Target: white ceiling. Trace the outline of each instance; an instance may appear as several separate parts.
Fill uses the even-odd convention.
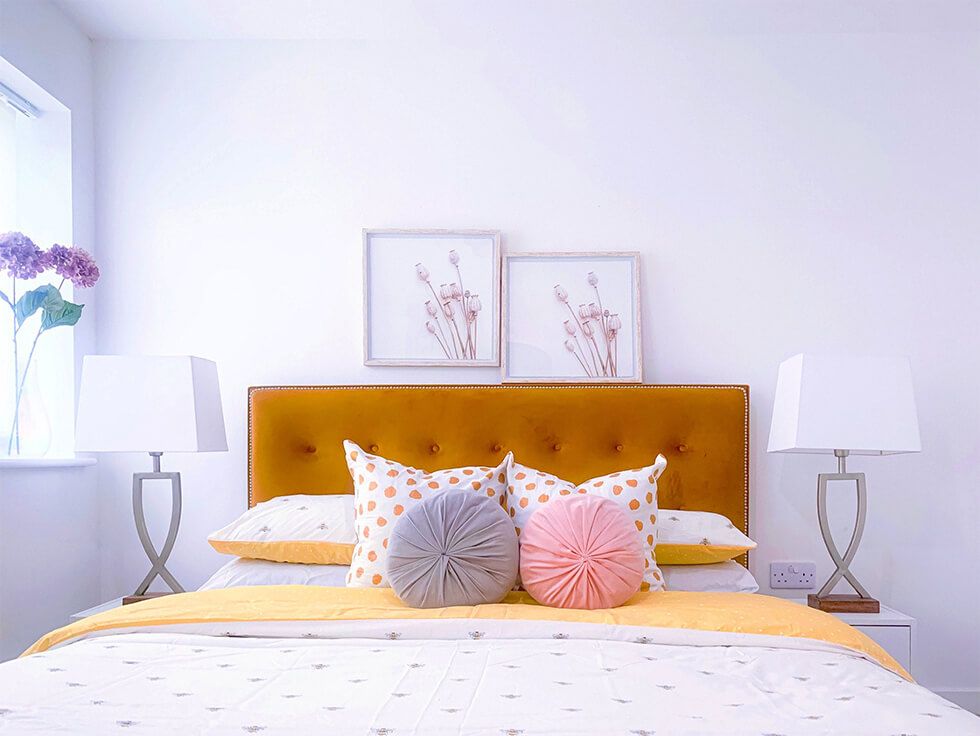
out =
[[[614,32],[616,20],[641,24],[650,34],[703,32],[730,34],[780,33],[974,31],[980,27],[980,0],[804,0],[468,0],[52,0],[94,40],[330,39],[343,40],[411,38],[434,32],[445,34],[493,34],[524,26],[546,35],[575,16],[588,19],[599,32]]]
[[[359,0],[54,0],[57,6],[78,24],[92,40],[195,40],[222,39],[338,39],[383,38],[411,31],[415,20],[414,3]]]

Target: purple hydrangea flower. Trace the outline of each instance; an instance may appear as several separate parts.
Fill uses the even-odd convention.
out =
[[[36,245],[31,239],[19,232],[8,232],[0,235],[0,270],[6,270],[11,277],[21,279],[30,279],[34,278],[48,268],[51,264],[50,256]]]
[[[48,253],[51,263],[56,273],[69,280],[78,288],[89,288],[95,285],[100,276],[100,272],[91,254],[81,248],[74,246],[70,247],[56,244],[51,247]]]

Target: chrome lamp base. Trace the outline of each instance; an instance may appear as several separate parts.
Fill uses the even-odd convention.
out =
[[[181,512],[181,481],[179,472],[161,472],[161,452],[149,452],[153,462],[153,471],[146,473],[133,473],[133,508],[138,535],[145,552],[151,563],[151,569],[134,592],[134,596],[143,596],[156,577],[160,576],[175,593],[186,592],[165,565],[174,547],[179,527]],[[148,533],[143,504],[143,484],[144,480],[169,480],[171,484],[172,500],[172,514],[167,536],[162,548],[158,554]]]
[[[862,537],[867,515],[867,487],[865,473],[847,473],[846,466],[847,450],[834,450],[838,461],[838,473],[818,473],[817,494],[817,511],[820,530],[827,549],[836,566],[836,570],[816,594],[808,596],[808,605],[829,612],[846,612],[879,613],[879,602],[870,595],[849,569]],[[827,510],[827,491],[829,481],[852,481],[856,483],[857,509],[854,529],[846,550],[842,555],[837,548],[830,531]],[[831,592],[843,578],[854,588],[858,595],[835,595]]]

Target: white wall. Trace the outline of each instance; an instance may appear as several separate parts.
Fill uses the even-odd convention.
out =
[[[650,382],[746,382],[752,385],[752,533],[761,543],[752,567],[765,581],[770,559],[817,559],[822,577],[832,569],[818,535],[814,509],[815,476],[832,458],[769,457],[764,453],[777,363],[798,350],[906,354],[912,357],[921,411],[923,454],[851,462],[870,473],[871,517],[855,571],[872,592],[922,621],[916,674],[927,684],[943,690],[980,688],[976,447],[980,445],[976,282],[980,269],[978,28],[969,5],[916,15],[914,4],[827,4],[820,18],[780,14],[775,3],[721,19],[710,15],[715,4],[685,4],[648,12],[641,3],[517,7],[453,6],[413,24],[413,34],[348,42],[103,42],[96,45],[98,225],[104,270],[98,338],[100,352],[195,353],[219,362],[231,450],[226,455],[166,457],[185,474],[185,516],[172,567],[188,585],[198,584],[221,562],[204,537],[245,508],[245,387],[263,383],[498,381],[495,370],[367,369],[361,363],[360,228],[393,226],[492,227],[503,230],[505,249],[636,249],[643,253],[644,357]],[[145,569],[129,513],[129,472],[145,458],[102,461],[103,595],[122,594],[138,581]],[[155,511],[162,529],[168,514],[163,497]]]
[[[15,656],[45,631],[65,624],[69,614],[97,603],[100,584],[97,486],[95,468],[17,468],[0,466],[0,660]],[[92,43],[47,0],[0,0],[0,55],[71,111],[72,234],[74,243],[94,252],[94,160]],[[86,315],[74,329],[76,357],[94,351],[95,327],[94,292],[85,294]]]

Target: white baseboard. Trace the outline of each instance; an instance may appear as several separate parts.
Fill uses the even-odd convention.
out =
[[[932,691],[946,699],[973,713],[980,715],[980,690],[974,689],[956,689],[946,690],[936,689]]]

